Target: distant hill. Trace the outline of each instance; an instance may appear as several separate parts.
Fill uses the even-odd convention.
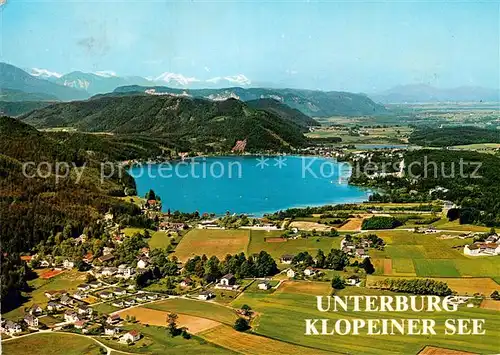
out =
[[[54,95],[36,92],[35,93],[29,92],[25,92],[20,90],[16,90],[5,88],[0,89],[0,101],[20,102],[21,101],[50,101],[48,102],[58,101],[58,98]]]
[[[279,101],[311,117],[350,116],[379,115],[388,113],[387,109],[383,106],[374,102],[365,95],[345,92],[328,92],[308,90],[290,89],[243,88],[239,87],[235,87],[222,89],[179,89],[160,86],[147,87],[135,86],[124,86],[116,89],[112,95],[130,93],[149,93],[155,95],[178,95],[190,97],[209,99],[215,101],[219,101],[231,98],[247,101],[269,98]]]
[[[435,147],[445,147],[449,146],[462,145],[486,143],[500,143],[500,130],[494,129],[488,129],[470,126],[461,126],[459,127],[429,128],[422,128],[413,132],[409,138],[410,143],[422,146]]]
[[[4,115],[13,116],[13,117],[22,115],[37,109],[45,107],[52,103],[48,101],[0,101],[0,115]]]
[[[44,96],[44,101],[47,96],[61,100],[68,100],[83,99],[88,97],[88,95],[85,91],[77,90],[72,88],[59,85],[50,81],[37,78],[14,66],[6,63],[0,63],[0,91],[7,89],[21,91],[25,93],[31,93]]]
[[[239,100],[231,99],[223,101],[213,101],[183,97],[146,95],[128,95],[126,96],[106,96],[94,98],[90,100],[55,104],[32,112],[20,117],[23,121],[40,128],[55,127],[74,127],[80,131],[93,132],[110,132],[122,134],[147,134],[169,138],[174,142],[189,141],[191,149],[204,151],[208,149],[216,149],[226,150],[231,148],[237,140],[246,138],[248,142],[247,148],[257,150],[268,149],[279,150],[304,145],[306,140],[299,126],[272,113],[254,109]]]
[[[446,89],[441,89],[422,84],[416,85],[401,85],[382,92],[369,95],[375,102],[388,103],[418,103],[441,102],[500,102],[500,90],[491,89],[479,87],[468,86]]]
[[[259,99],[245,102],[251,107],[257,109],[263,110],[274,114],[280,117],[285,120],[289,120],[302,127],[306,129],[310,126],[320,126],[320,123],[296,109],[293,109],[277,100],[273,99]]]

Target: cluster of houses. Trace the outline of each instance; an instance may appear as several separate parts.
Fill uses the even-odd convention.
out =
[[[499,241],[500,237],[496,234],[492,234],[483,242],[476,242],[470,245],[464,245],[464,254],[470,256],[493,256],[500,255],[500,245]]]
[[[345,238],[341,240],[340,249],[346,253],[350,256],[354,257],[365,258],[369,257],[367,249],[372,248],[372,241],[368,239],[362,238],[350,241]]]

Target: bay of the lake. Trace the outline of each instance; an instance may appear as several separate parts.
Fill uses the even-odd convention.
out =
[[[134,166],[128,171],[135,179],[139,196],[143,196],[152,188],[161,198],[163,211],[175,211],[223,214],[227,212],[260,216],[267,213],[294,207],[316,206],[328,204],[351,203],[361,202],[368,199],[370,191],[353,185],[349,185],[347,181],[351,173],[349,164],[330,159],[314,157],[290,156],[269,156],[265,157],[255,156],[230,156],[189,159],[189,160]]]

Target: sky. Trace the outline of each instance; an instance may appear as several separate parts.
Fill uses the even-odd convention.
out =
[[[88,72],[112,71],[120,75],[137,75],[153,78],[166,71],[206,80],[213,77],[243,74],[256,84],[328,90],[343,90],[357,92],[378,92],[397,85],[412,84],[427,84],[443,88],[469,85],[500,88],[500,1],[452,1],[333,1],[325,2],[303,1],[148,1],[79,1],[7,0],[0,8],[0,60],[24,68],[42,68],[63,74],[76,70]]]

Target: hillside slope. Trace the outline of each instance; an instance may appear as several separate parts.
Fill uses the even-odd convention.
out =
[[[285,104],[273,99],[260,99],[256,100],[252,100],[247,102],[250,107],[272,113],[280,117],[285,120],[288,120],[306,129],[310,126],[320,126],[320,123],[296,109],[291,108]]]
[[[86,101],[54,104],[24,115],[20,119],[39,128],[58,127],[72,127],[85,132],[108,132],[122,134],[148,134],[170,138],[174,141],[181,140],[188,140],[194,149],[202,149],[208,147],[225,150],[230,149],[237,140],[247,139],[248,143],[247,148],[256,150],[269,149],[278,150],[304,145],[306,140],[301,131],[300,127],[271,113],[254,109],[242,102],[234,99],[222,101],[213,101],[172,96],[136,95],[117,97],[109,96],[99,97]]]
[[[113,94],[136,93],[145,93],[146,91],[157,95],[166,94],[182,95],[199,98],[204,98],[212,100],[222,100],[230,98],[235,98],[244,101],[250,101],[260,99],[269,98],[280,101],[292,108],[297,109],[306,115],[313,117],[348,116],[379,115],[388,113],[387,109],[383,106],[374,102],[365,95],[345,92],[327,92],[310,90],[288,89],[246,88],[237,87],[221,89],[177,89],[161,86],[152,87],[132,86],[125,86],[116,89]]]

